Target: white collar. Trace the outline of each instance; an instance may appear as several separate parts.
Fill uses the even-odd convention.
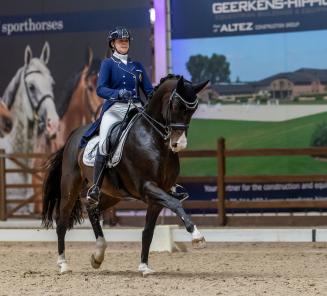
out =
[[[122,55],[124,54],[121,54],[116,51],[114,51],[113,56],[119,59],[120,60],[126,65],[128,61],[128,54]]]

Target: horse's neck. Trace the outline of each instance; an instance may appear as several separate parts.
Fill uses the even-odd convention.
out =
[[[67,125],[66,128],[69,127],[70,131],[83,124],[83,120],[85,111],[84,101],[85,91],[85,70],[83,70],[80,76],[80,78],[78,83],[72,95],[67,109],[62,119]]]
[[[146,110],[147,114],[157,121],[163,124],[165,123],[164,120],[162,113],[162,107],[163,105],[162,100],[163,94],[159,93],[156,93],[151,99],[148,104],[146,108]]]
[[[17,92],[14,103],[12,107],[13,119],[13,127],[11,131],[4,139],[7,143],[7,147],[8,151],[13,152],[25,152],[23,153],[33,152],[34,146],[34,140],[36,136],[37,132],[37,124],[28,118],[27,114],[26,105],[24,101],[26,98],[23,92],[22,87],[20,87]]]

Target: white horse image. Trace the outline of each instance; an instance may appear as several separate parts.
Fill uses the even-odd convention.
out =
[[[24,60],[25,64],[16,73],[5,90],[2,99],[5,104],[11,112],[13,121],[11,132],[4,137],[0,139],[0,148],[5,149],[6,153],[31,153],[35,151],[38,136],[41,132],[50,138],[55,137],[59,126],[59,119],[54,102],[53,86],[54,81],[49,70],[46,66],[50,57],[50,48],[48,42],[45,42],[40,57],[41,58],[33,57],[32,51],[29,45],[25,48]],[[12,173],[7,175],[7,183],[24,184],[31,183],[31,175],[24,173]],[[23,197],[27,198],[33,191],[26,189],[9,190],[7,190],[7,198],[19,198]],[[31,167],[32,159],[19,159],[20,163],[25,166]],[[17,168],[17,165],[11,161],[6,161],[7,168]]]

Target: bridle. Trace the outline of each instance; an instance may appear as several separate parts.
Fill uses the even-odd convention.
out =
[[[38,114],[38,113],[41,107],[45,100],[49,99],[53,100],[53,96],[49,94],[44,95],[39,101],[34,100],[31,95],[27,84],[26,77],[31,74],[38,73],[38,74],[42,74],[42,72],[38,70],[27,71],[25,68],[23,79],[28,99],[32,108],[33,113],[34,123],[37,123],[38,127],[38,133],[42,132],[43,128],[44,130],[45,123],[43,119],[42,120]]]
[[[188,130],[189,124],[182,123],[176,122],[172,122],[171,117],[171,110],[174,99],[181,103],[189,110],[196,110],[199,101],[197,97],[193,102],[189,102],[185,100],[182,96],[178,94],[175,88],[172,92],[169,98],[168,105],[165,118],[165,125],[155,119],[151,115],[147,114],[144,108],[141,108],[134,104],[133,105],[137,108],[139,113],[157,132],[165,141],[169,139],[173,130],[184,130],[182,131]]]

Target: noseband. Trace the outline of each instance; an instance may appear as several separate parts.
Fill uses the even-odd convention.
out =
[[[192,102],[187,102],[182,96],[177,93],[176,89],[174,89],[171,94],[169,98],[165,121],[166,121],[165,125],[154,119],[153,117],[146,113],[144,109],[134,105],[138,110],[141,115],[159,134],[165,141],[169,139],[173,130],[187,130],[189,126],[188,124],[175,122],[177,123],[171,122],[171,112],[173,101],[176,100],[181,103],[189,110],[195,110],[198,105],[198,97]]]

